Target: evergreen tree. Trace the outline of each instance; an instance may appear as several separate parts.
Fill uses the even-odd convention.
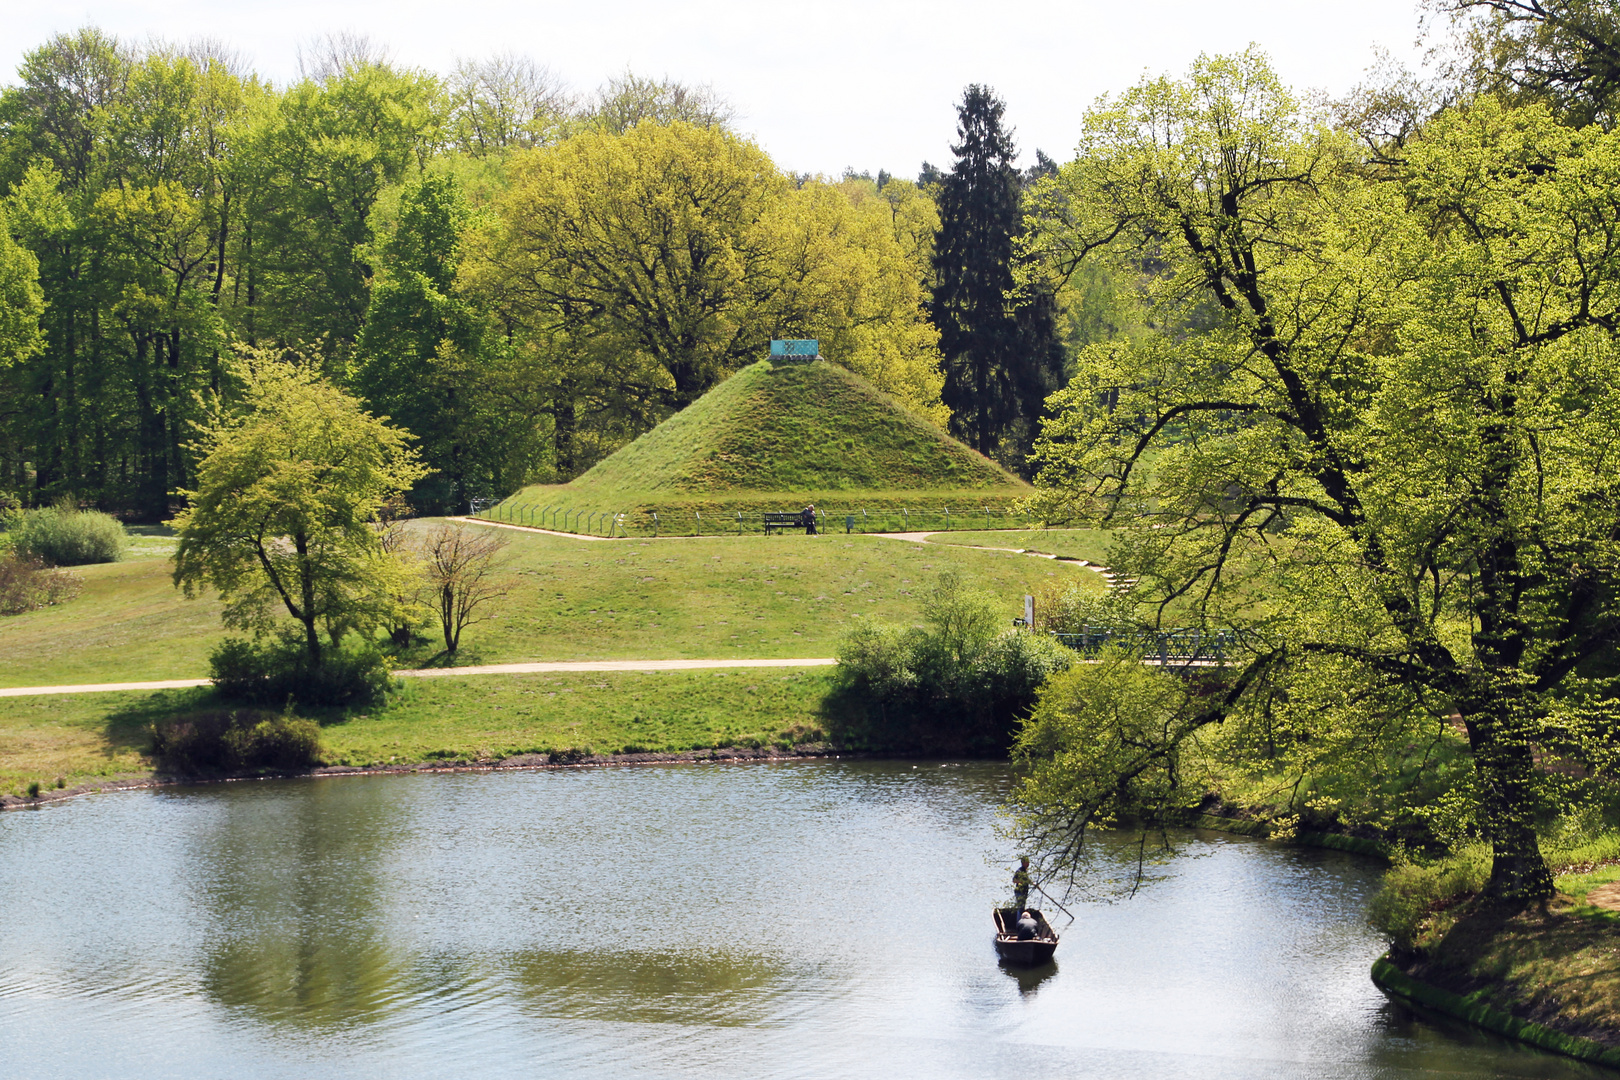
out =
[[[932,318],[941,335],[945,380],[942,399],[952,412],[952,432],[970,445],[1012,467],[1022,470],[1045,397],[1059,384],[1063,355],[1056,328],[1056,303],[1047,292],[1015,304],[1009,295],[1014,285],[1015,241],[1021,231],[1021,176],[1012,164],[1015,153],[1012,133],[1001,126],[1005,105],[986,86],[970,85],[958,110],[958,142],[952,149],[957,161],[939,183],[940,228],[936,235]]]

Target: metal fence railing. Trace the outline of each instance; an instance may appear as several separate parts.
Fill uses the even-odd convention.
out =
[[[557,504],[521,503],[509,501],[475,509],[472,515],[494,521],[565,532],[604,536],[640,536],[763,535],[763,508],[717,511],[685,510],[630,510]],[[1031,529],[1045,526],[1009,508],[982,506],[974,507],[865,507],[818,510],[818,531],[839,533],[872,533]],[[780,511],[795,511],[796,507],[782,506]]]
[[[1105,648],[1113,647],[1140,654],[1146,661],[1162,663],[1224,664],[1228,658],[1243,650],[1251,632],[1232,629],[1176,629],[1159,631],[1111,627],[1084,627],[1080,633],[1052,633],[1053,637],[1066,646],[1086,656],[1095,656]]]

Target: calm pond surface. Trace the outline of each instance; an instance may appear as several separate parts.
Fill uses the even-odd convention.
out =
[[[1378,869],[1354,857],[1209,834],[1190,837],[1161,880],[1128,902],[1079,908],[1051,969],[1022,977],[996,966],[989,914],[1011,871],[991,831],[1006,769],[987,765],[827,762],[273,781],[110,795],[0,817],[0,1072],[7,1076],[166,1077],[963,1077],[1578,1077],[1611,1075],[1462,1029],[1434,1027],[1386,1001],[1366,975],[1381,945],[1362,917]]]

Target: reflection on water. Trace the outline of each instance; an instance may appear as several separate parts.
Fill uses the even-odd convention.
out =
[[[410,989],[405,957],[387,943],[381,924],[382,881],[379,872],[392,850],[409,836],[409,817],[381,785],[312,784],[307,794],[295,799],[227,799],[207,816],[187,855],[191,874],[208,899],[197,911],[206,945],[200,974],[204,992],[217,1001],[268,1021],[323,1027],[383,1018]],[[183,796],[208,801],[212,792],[204,789]]]
[[[768,1021],[786,980],[780,964],[759,956],[741,956],[719,951],[655,952],[615,952],[603,947],[611,943],[598,940],[597,948],[579,952],[523,952],[505,958],[504,968],[518,991],[519,1000],[538,1016],[591,1021],[745,1026]]]
[[[1035,993],[1043,983],[1057,974],[1058,966],[1055,960],[1032,968],[1010,964],[1005,961],[999,962],[999,966],[1017,985],[1020,993],[1027,996]]]
[[[1298,850],[1212,834],[1186,837],[1185,854],[1161,867],[1162,879],[1131,902],[1078,905],[1054,964],[1027,971],[997,965],[989,913],[1008,883],[991,825],[1007,776],[999,767],[832,762],[272,782],[105,796],[0,819],[0,1071],[126,1077],[760,1076],[765,1077],[1227,1077],[1594,1077],[1599,1071],[1426,1019],[1386,1002],[1366,977],[1380,946],[1363,919],[1377,869],[1341,853]]]

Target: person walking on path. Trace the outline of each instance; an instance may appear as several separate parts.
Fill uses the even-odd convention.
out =
[[[1014,906],[1015,918],[1026,910],[1028,894],[1031,886],[1031,878],[1029,872],[1029,857],[1021,857],[1019,869],[1013,874],[1014,896]]]

